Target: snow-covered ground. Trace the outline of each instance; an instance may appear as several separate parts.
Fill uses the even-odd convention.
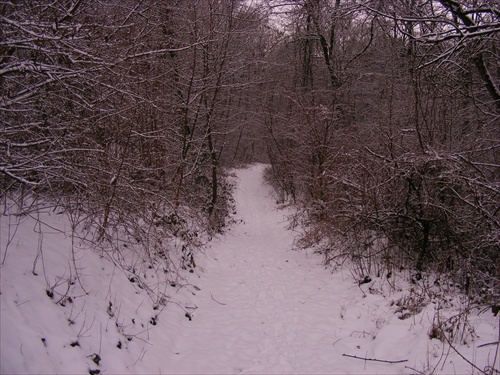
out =
[[[0,260],[6,259],[0,269],[1,373],[94,373],[111,374],[134,373],[201,373],[275,373],[380,374],[443,373],[447,374],[480,373],[465,358],[480,369],[500,368],[496,343],[499,338],[499,319],[489,311],[453,318],[447,326],[457,332],[454,346],[460,354],[437,339],[428,338],[432,325],[454,316],[461,297],[451,293],[448,299],[423,300],[421,311],[401,320],[402,305],[409,305],[423,295],[395,275],[390,289],[386,281],[377,278],[360,286],[346,270],[330,271],[321,265],[321,258],[311,250],[296,251],[293,246],[295,233],[287,228],[287,209],[277,209],[270,188],[263,183],[263,164],[236,171],[237,222],[225,236],[215,239],[197,258],[196,271],[175,283],[167,282],[162,274],[152,272],[147,275],[168,298],[166,306],[150,299],[142,289],[105,257],[89,250],[73,246],[68,224],[63,215],[45,213],[41,224],[36,218],[5,216],[1,217]],[[51,289],[64,292],[49,297]],[[60,227],[67,232],[53,230]]]

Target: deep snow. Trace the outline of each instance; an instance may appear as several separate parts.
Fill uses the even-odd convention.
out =
[[[295,233],[288,229],[287,210],[277,208],[270,188],[263,183],[264,164],[236,171],[236,223],[226,235],[216,239],[197,256],[196,272],[173,284],[160,273],[151,273],[147,276],[170,299],[166,307],[160,306],[105,257],[89,250],[72,247],[69,225],[62,214],[44,213],[42,225],[33,218],[22,216],[5,216],[1,218],[0,259],[6,258],[0,274],[0,337],[1,373],[86,373],[97,369],[103,374],[126,373],[333,373],[339,374],[357,373],[469,373],[478,372],[447,345],[436,339],[429,339],[428,333],[438,311],[442,319],[454,315],[460,295],[451,294],[446,303],[429,300],[421,312],[405,320],[399,320],[395,302],[409,295],[409,286],[401,277],[393,282],[402,286],[391,291],[384,280],[375,278],[373,282],[359,286],[347,270],[330,271],[321,265],[321,258],[312,249],[294,250]],[[476,312],[463,327],[474,330],[475,335],[464,334],[466,344],[455,343],[461,354],[482,369],[488,366],[500,367],[496,345],[479,346],[499,341],[499,320],[488,311]],[[57,284],[56,290],[70,290],[65,299],[47,297],[47,291]],[[389,361],[406,361],[395,363],[360,360],[352,356]],[[75,248],[75,263],[70,255]],[[77,265],[80,280],[75,279]],[[60,233],[50,227],[64,229]],[[43,237],[36,232],[43,228]]]

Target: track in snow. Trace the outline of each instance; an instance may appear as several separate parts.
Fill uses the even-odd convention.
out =
[[[239,372],[264,373],[331,372],[333,367],[325,365],[325,360],[333,365],[332,347],[339,329],[332,323],[340,317],[340,307],[331,288],[335,282],[330,273],[320,266],[320,258],[292,250],[294,233],[286,229],[287,223],[284,211],[277,210],[269,188],[263,182],[262,173],[265,166],[258,165],[238,171],[238,182],[235,196],[238,218],[242,220],[231,232],[207,250],[208,260],[204,267],[207,272],[202,276],[200,293],[194,318],[183,338],[175,340],[177,359],[173,372],[204,373]]]
[[[277,210],[270,189],[263,182],[264,165],[255,165],[249,168],[237,171],[238,183],[235,196],[240,224],[233,227],[229,234],[216,241],[206,250],[207,258],[203,268],[205,272],[196,282],[201,289],[194,298],[197,307],[192,322],[184,319],[172,327],[171,347],[166,348],[161,369],[172,373],[328,374],[355,374],[470,373],[474,370],[458,355],[437,340],[429,340],[428,332],[436,315],[435,305],[431,303],[418,314],[404,321],[397,318],[395,300],[408,297],[409,286],[399,277],[397,282],[404,286],[398,291],[388,290],[386,278],[376,278],[369,284],[358,286],[349,273],[344,277],[341,269],[332,273],[321,266],[321,258],[310,250],[293,251],[294,232],[287,230],[286,210]],[[495,347],[480,347],[478,343],[461,347],[462,354],[482,365],[493,364]],[[494,342],[498,328],[498,319],[482,316],[477,319],[476,334],[485,342]],[[389,362],[366,361],[362,358],[380,360]]]
[[[82,373],[98,369],[104,374],[208,374],[235,373],[352,374],[477,373],[461,356],[471,359],[481,368],[491,366],[498,369],[497,349],[499,318],[485,312],[468,317],[476,339],[459,346],[460,356],[438,340],[430,340],[428,334],[438,315],[440,320],[455,316],[461,303],[460,296],[449,296],[446,303],[428,303],[419,313],[406,320],[398,320],[397,301],[406,300],[418,294],[402,275],[392,276],[390,289],[386,277],[374,277],[371,283],[358,286],[349,273],[344,277],[342,268],[332,273],[321,266],[321,258],[310,250],[294,251],[292,247],[295,233],[287,229],[286,210],[277,210],[271,192],[262,179],[263,165],[236,171],[238,186],[235,192],[239,224],[233,226],[228,234],[214,241],[197,260],[197,273],[189,274],[191,284],[167,289],[171,301],[162,312],[111,262],[84,248],[76,250],[79,272],[88,293],[81,291],[77,283],[70,292],[73,301],[61,306],[47,295],[50,286],[65,280],[71,275],[71,236],[51,228],[70,228],[66,217],[50,212],[43,213],[41,221],[22,216],[2,216],[0,222],[0,258],[7,254],[7,263],[0,268],[0,373]],[[360,358],[407,362],[393,364],[360,360]],[[43,252],[43,259],[37,263],[38,276],[33,273],[34,261]],[[150,277],[159,287],[164,282],[153,273]],[[102,359],[98,365],[92,359],[96,352]],[[46,227],[42,237],[39,233],[41,223]],[[193,313],[188,321],[184,308]]]

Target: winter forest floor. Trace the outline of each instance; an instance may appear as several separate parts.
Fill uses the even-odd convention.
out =
[[[415,297],[419,291],[411,290],[403,276],[395,276],[390,289],[387,280],[377,279],[360,287],[346,268],[332,271],[322,266],[322,258],[311,249],[294,251],[295,232],[289,229],[287,221],[288,209],[278,209],[270,189],[263,181],[263,164],[236,171],[236,223],[226,235],[216,239],[198,255],[196,272],[187,275],[182,287],[169,287],[170,302],[160,314],[144,294],[107,260],[91,252],[76,252],[83,286],[89,294],[75,297],[61,306],[47,296],[47,287],[57,283],[71,259],[66,254],[72,239],[57,232],[43,236],[43,253],[35,221],[27,218],[14,226],[13,218],[1,217],[1,257],[7,259],[1,269],[0,329],[1,373],[87,373],[98,370],[103,374],[128,373],[213,374],[217,373],[344,374],[461,374],[480,373],[463,356],[482,370],[500,369],[497,347],[500,320],[489,311],[481,312],[474,310],[468,315],[453,319],[463,299],[451,290],[445,302],[429,299],[418,312],[406,319],[399,319],[401,303]],[[456,332],[453,344],[460,354],[441,341],[428,338],[431,325],[451,318],[449,327]],[[60,222],[63,218],[53,215],[43,222]]]

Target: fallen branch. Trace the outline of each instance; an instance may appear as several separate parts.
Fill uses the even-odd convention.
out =
[[[414,372],[422,375],[425,373],[421,371],[420,371],[408,366],[405,366],[406,369],[411,369],[409,370],[416,371]]]
[[[342,355],[351,358],[358,359],[366,361],[371,361],[387,363],[393,364],[400,363],[408,362],[408,360],[407,359],[403,360],[397,360],[393,361],[389,360],[384,360],[373,358],[368,358],[360,357],[353,355],[344,354]]]
[[[448,338],[446,335],[443,335],[444,338],[450,347],[465,361],[470,365],[480,372],[482,374],[487,374],[487,372],[483,370],[482,370],[468,359],[460,352],[459,352]]]
[[[226,305],[226,303],[224,303],[217,301],[213,296],[211,292],[211,297],[213,300],[221,305]]]
[[[500,344],[500,342],[493,342],[489,343],[486,343],[478,346],[478,348],[482,348],[483,347],[492,345],[496,345]]]

